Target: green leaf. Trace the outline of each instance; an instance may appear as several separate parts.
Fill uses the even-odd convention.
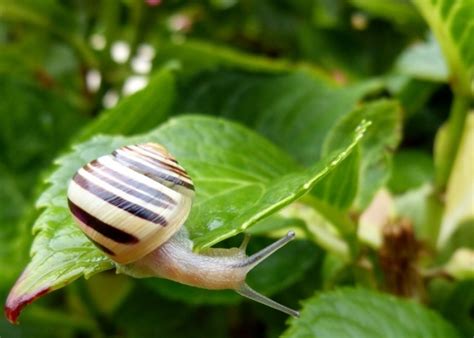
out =
[[[472,97],[471,82],[474,75],[474,45],[472,42],[474,39],[474,30],[473,26],[474,14],[474,2],[470,0],[414,0],[414,2],[428,23],[440,45],[450,70],[450,82],[455,91],[459,91],[463,95]]]
[[[0,197],[0,226],[0,264],[2,276],[0,280],[0,295],[3,295],[4,291],[12,282],[19,272],[18,263],[23,264],[22,258],[26,248],[19,241],[18,235],[20,234],[22,229],[18,226],[18,222],[26,207],[25,197],[21,192],[14,176],[9,172],[0,163],[0,184],[1,190]]]
[[[425,118],[429,122],[434,121],[438,118],[431,111],[426,108],[431,98],[441,85],[438,83],[415,79],[406,75],[397,74],[387,78],[387,85],[393,96],[396,96],[404,110],[405,124],[409,127],[416,129],[416,132],[419,136],[420,130],[418,127],[416,119]],[[424,129],[430,130],[430,125],[424,121],[424,127],[421,131]],[[410,138],[409,129],[406,136],[406,138]]]
[[[346,262],[350,261],[350,256],[349,247],[342,237],[347,231],[347,226],[343,215],[337,209],[329,207],[327,204],[321,203],[317,200],[311,197],[306,196],[304,199],[305,204],[297,202],[293,203],[282,210],[280,214],[291,219],[297,219],[304,222],[308,237],[326,250],[336,255]]]
[[[470,337],[474,331],[474,322],[472,318],[472,309],[474,306],[474,279],[466,280],[459,283],[450,283],[451,290],[437,288],[432,291],[437,293],[433,298],[440,297],[445,297],[445,298],[440,305],[440,312],[455,325],[458,330],[462,332],[464,337]]]
[[[474,250],[466,248],[458,248],[453,254],[451,258],[444,267],[444,269],[449,275],[461,280],[464,279],[469,279],[474,280]],[[474,222],[469,225],[474,227]]]
[[[172,104],[175,98],[175,88],[174,77],[170,69],[164,68],[153,75],[146,87],[136,93],[121,100],[118,105],[109,110],[102,112],[100,116],[85,128],[79,135],[79,140],[85,140],[96,134],[112,134],[131,135],[145,132],[155,127],[167,118]]]
[[[57,151],[61,149],[68,140],[85,121],[59,93],[43,88],[32,82],[5,75],[0,75],[0,126],[0,162],[9,168],[19,178],[17,181],[20,188],[26,195],[31,192],[33,186],[36,181],[39,170],[50,163]],[[24,133],[19,137],[19,131],[29,131]]]
[[[406,0],[386,0],[382,1],[374,0],[350,0],[351,4],[367,12],[374,17],[379,17],[393,22],[399,26],[409,29],[420,28],[422,19],[410,1]]]
[[[455,329],[437,314],[414,302],[398,299],[394,297],[363,289],[351,289],[350,288],[319,294],[304,302],[300,318],[291,320],[289,329],[283,334],[284,338],[316,337],[320,338],[329,337],[383,337],[387,338],[394,337],[437,337],[441,338],[460,337]]]
[[[409,47],[401,54],[396,63],[396,70],[401,73],[419,79],[437,82],[447,82],[449,77],[449,72],[445,60],[444,60],[439,46],[436,40],[430,35],[427,41],[419,42]]]
[[[309,64],[299,63],[292,63],[283,59],[271,59],[266,57],[240,52],[235,49],[198,40],[186,40],[185,42],[164,40],[158,40],[159,52],[155,61],[155,65],[163,65],[168,63],[172,60],[176,61],[180,67],[180,77],[185,79],[204,71],[211,71],[223,68],[232,68],[255,72],[272,73],[280,73],[293,72],[299,70],[306,72],[310,74],[329,78],[327,74],[321,69]]]
[[[335,86],[323,79],[300,72],[289,74],[273,75],[232,71],[220,71],[218,72],[201,74],[185,85],[181,91],[186,98],[180,101],[177,109],[181,112],[188,113],[214,114],[239,121],[261,133],[290,154],[302,164],[311,165],[321,158],[321,150],[324,139],[337,120],[354,109],[357,103],[365,95],[380,88],[381,82],[377,81],[369,81],[343,88]]]
[[[222,314],[227,312],[227,308],[222,306],[206,307],[188,306],[180,302],[173,302],[154,293],[145,287],[136,287],[133,293],[128,297],[126,301],[113,318],[118,331],[125,337],[137,338],[148,337],[185,338],[189,337],[198,338],[206,338],[210,337],[223,338],[228,336],[228,332],[231,319]]]
[[[20,20],[51,28],[57,26],[58,29],[74,30],[76,21],[72,18],[74,18],[65,8],[61,6],[59,2],[55,0],[47,0],[40,2],[29,0],[24,0],[21,2],[13,2],[2,0],[0,2],[0,15],[8,20]]]
[[[355,188],[353,183],[359,181],[357,194],[354,203],[355,208],[362,210],[370,201],[377,190],[386,183],[390,176],[393,153],[399,144],[401,137],[402,116],[400,108],[396,101],[379,100],[361,107],[340,119],[325,140],[323,153],[326,154],[340,147],[345,135],[352,130],[364,119],[372,122],[372,126],[368,131],[367,135],[361,143],[359,171],[348,171],[354,176],[350,179],[347,172],[343,172],[339,167],[332,174],[334,183],[331,188],[325,188],[330,194],[340,196],[346,193],[352,194],[351,190]],[[348,204],[345,200],[344,206]]]
[[[76,32],[78,27],[79,21],[77,16],[72,15],[73,12],[64,7],[59,1],[53,0],[40,1],[28,0],[14,2],[6,0],[0,0],[0,17],[4,20],[15,22],[23,22],[40,29],[45,29],[62,38],[75,49],[82,58],[85,63],[92,67],[97,67],[98,62],[95,55],[82,38],[78,36]]]
[[[463,249],[474,251],[474,219],[472,218],[461,222],[457,226],[455,231],[451,235],[449,239],[439,252],[436,258],[438,263],[443,263],[448,264],[447,261],[449,260],[453,260],[456,253],[456,251]],[[457,263],[462,263],[462,261]]]
[[[367,127],[367,123],[359,126],[349,134],[343,148],[307,169],[300,169],[291,158],[260,136],[241,126],[224,120],[206,117],[184,117],[172,120],[147,134],[135,137],[98,137],[75,147],[75,151],[57,160],[58,168],[48,179],[50,186],[39,198],[37,206],[45,209],[33,227],[36,237],[32,247],[32,260],[12,290],[7,303],[7,312],[11,320],[15,321],[22,307],[45,293],[61,287],[81,276],[88,276],[112,267],[112,262],[93,246],[74,224],[67,207],[66,192],[68,182],[77,169],[89,161],[107,153],[122,145],[145,142],[158,142],[167,147],[187,170],[194,181],[197,195],[186,225],[196,249],[204,248],[237,234],[308,192],[314,185],[348,156],[358,144]]]
[[[418,150],[402,150],[399,152],[395,153],[394,157],[392,174],[388,183],[388,186],[393,193],[399,194],[418,187],[433,180],[434,176],[434,166],[432,157],[428,153]]]
[[[359,186],[359,171],[361,166],[360,149],[358,148],[335,170],[325,179],[316,184],[313,190],[313,194],[319,199],[339,210],[345,210],[350,207],[356,197]]]
[[[463,222],[474,219],[474,205],[473,201],[474,191],[474,151],[474,112],[471,112],[467,117],[461,141],[449,180],[446,195],[446,207],[444,213],[438,240],[438,247],[442,248],[448,242],[449,238]]]

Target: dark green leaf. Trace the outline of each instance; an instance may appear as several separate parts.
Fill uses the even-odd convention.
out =
[[[230,318],[222,314],[227,312],[227,308],[222,306],[204,307],[191,306],[178,302],[173,302],[159,296],[145,287],[137,287],[120,309],[114,316],[116,322],[121,334],[131,338],[154,337],[181,338],[195,337],[198,338],[206,338],[210,337],[223,338],[227,337],[228,329]],[[183,326],[183,320],[187,321]]]
[[[0,76],[0,126],[0,161],[17,175],[19,185],[24,193],[31,192],[39,171],[51,161],[59,150],[64,147],[70,137],[85,121],[71,105],[55,92],[48,90],[26,80],[18,80],[8,76]]]
[[[248,71],[268,73],[272,74],[279,73],[285,73],[299,70],[304,71],[310,74],[321,76],[327,76],[323,70],[308,64],[297,64],[281,59],[276,60],[260,56],[240,52],[231,48],[197,40],[189,40],[185,42],[180,42],[164,40],[160,40],[158,44],[160,51],[155,62],[156,65],[160,65],[167,64],[170,59],[178,61],[180,68],[180,77],[187,78],[203,71],[211,71],[223,68],[234,68]]]
[[[435,290],[447,298],[441,305],[441,313],[448,319],[462,332],[464,337],[470,337],[474,331],[474,322],[472,317],[472,313],[474,305],[474,280],[470,279],[453,285],[453,290],[448,292],[448,290]]]
[[[14,2],[6,0],[0,0],[0,17],[7,21],[18,22],[24,22],[37,28],[41,29],[45,29],[62,38],[70,44],[78,53],[89,66],[96,66],[98,62],[90,47],[76,34],[79,20],[75,16],[71,15],[71,12],[56,0],[39,1],[30,0],[18,1]]]
[[[371,16],[383,18],[396,24],[403,28],[408,29],[420,28],[422,25],[422,19],[412,4],[409,0],[386,0],[382,1],[374,0],[350,0],[351,4],[370,14]]]
[[[397,194],[402,193],[420,186],[431,181],[434,177],[434,170],[433,159],[428,153],[416,150],[403,150],[394,154],[393,167],[391,178],[388,183],[388,186],[393,193]]]
[[[184,87],[180,92],[187,98],[179,102],[178,110],[185,113],[195,113],[214,114],[239,121],[255,129],[286,151],[303,164],[310,165],[321,158],[321,149],[324,140],[329,131],[339,118],[350,112],[364,95],[379,88],[381,83],[377,81],[370,81],[344,88],[337,87],[322,79],[302,72],[282,75],[270,75],[220,71],[212,74],[202,74]]]
[[[13,175],[0,165],[0,185],[1,189],[0,198],[0,254],[0,262],[2,277],[0,280],[0,296],[4,294],[4,290],[9,287],[14,279],[20,271],[18,267],[18,263],[23,264],[23,258],[26,249],[18,236],[23,228],[18,227],[18,222],[25,210],[26,204],[25,198],[21,192]]]

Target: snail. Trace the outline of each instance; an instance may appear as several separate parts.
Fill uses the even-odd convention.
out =
[[[155,143],[146,143],[121,147],[112,152],[88,163],[78,170],[70,182],[67,195],[69,208],[77,224],[87,237],[101,250],[116,263],[117,271],[139,278],[156,277],[168,279],[187,285],[208,289],[232,289],[244,296],[295,317],[299,316],[299,312],[278,303],[253,290],[245,281],[247,273],[257,265],[294,238],[295,233],[291,231],[284,237],[251,256],[245,254],[248,236],[243,242],[240,248],[223,249],[219,248],[211,248],[202,253],[193,252],[193,244],[183,225],[189,215],[195,193],[193,182],[187,172],[163,146]]]

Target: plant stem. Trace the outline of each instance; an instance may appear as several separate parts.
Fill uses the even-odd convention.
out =
[[[437,167],[436,184],[438,191],[444,191],[452,169],[457,153],[461,139],[467,114],[469,110],[470,102],[470,98],[459,94],[455,94],[449,118],[447,124],[445,144],[441,145],[442,149],[437,155],[438,156],[437,161],[439,164]]]

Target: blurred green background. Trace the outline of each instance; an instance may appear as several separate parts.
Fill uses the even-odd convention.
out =
[[[310,165],[320,158],[329,123],[363,105],[381,99],[394,99],[401,108],[400,125],[387,133],[380,160],[391,162],[381,172],[382,179],[371,175],[364,184],[378,182],[348,208],[346,215],[361,227],[360,217],[381,188],[391,196],[388,206],[399,219],[407,219],[415,226],[416,238],[422,248],[414,254],[418,268],[427,270],[412,277],[423,279],[421,288],[411,279],[409,290],[423,295],[402,294],[419,300],[446,318],[466,337],[472,335],[474,300],[472,261],[474,206],[472,172],[453,177],[456,156],[466,163],[472,160],[472,149],[458,152],[473,133],[472,113],[472,72],[474,61],[473,4],[470,0],[434,2],[432,14],[428,2],[397,0],[215,0],[200,1],[150,0],[61,1],[57,0],[0,0],[0,298],[2,302],[28,261],[33,236],[30,228],[41,211],[33,206],[46,185],[44,180],[54,169],[53,160],[70,149],[71,145],[101,133],[131,135],[151,130],[171,116],[196,113],[220,116],[246,125],[290,153],[302,165]],[[288,327],[285,316],[228,292],[214,292],[189,288],[168,281],[136,280],[107,271],[88,280],[81,279],[26,308],[18,327],[0,318],[0,337],[279,337]],[[383,281],[387,276],[379,230],[375,243],[370,229],[358,236],[356,257],[349,263],[340,261],[325,245],[310,235],[295,242],[250,275],[250,284],[281,302],[295,307],[318,291],[331,290],[340,286],[361,286],[401,294]],[[436,245],[444,219],[451,217],[450,210],[460,205],[466,205],[454,219],[455,227],[443,249]],[[257,227],[249,249],[252,253],[271,241],[263,223]],[[447,143],[439,150],[440,129],[449,120]],[[445,195],[451,179],[467,191]],[[466,258],[455,260],[453,255],[460,248],[468,249]],[[309,233],[299,214],[291,221]],[[241,237],[228,239],[223,245],[239,245]],[[368,260],[375,271],[359,271]],[[450,32],[445,42],[435,40],[446,31]],[[449,15],[462,6],[458,19]],[[287,337],[297,337],[299,333],[287,331]],[[129,116],[121,121],[120,113]]]

